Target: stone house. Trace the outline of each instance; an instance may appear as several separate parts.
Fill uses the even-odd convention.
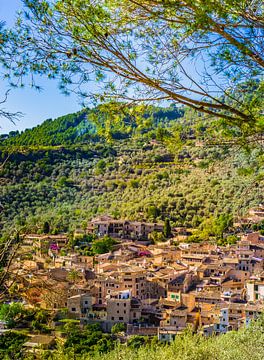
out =
[[[92,232],[96,233],[97,235],[102,236],[108,235],[114,237],[118,237],[128,239],[148,239],[148,235],[152,232],[155,231],[159,232],[163,232],[163,224],[151,223],[135,221],[125,220],[116,220],[108,216],[102,216],[91,220],[89,224],[89,229],[92,229]]]
[[[132,297],[130,290],[123,291],[117,292],[108,296],[106,308],[107,312],[107,321],[115,323],[121,322],[126,323],[133,323],[137,321],[141,318],[141,306],[140,301]]]
[[[81,294],[69,297],[67,300],[67,304],[68,312],[70,316],[75,318],[78,319],[82,317],[88,317],[89,312],[91,312],[94,301],[95,300],[90,294],[86,293],[87,294]]]

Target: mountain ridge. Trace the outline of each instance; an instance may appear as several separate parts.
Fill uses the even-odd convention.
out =
[[[0,146],[8,146],[12,145],[29,146],[34,145],[51,146],[76,144],[89,141],[98,141],[102,136],[105,129],[104,118],[105,109],[102,111],[100,107],[92,109],[84,109],[78,112],[69,114],[53,119],[47,119],[42,123],[32,128],[19,132],[14,130],[8,134],[0,135]],[[180,118],[183,114],[183,110],[179,109],[174,106],[165,108],[157,107],[151,107],[147,108],[154,114],[144,131],[152,129],[160,123],[166,123]],[[133,134],[133,130],[138,126],[132,116],[128,115],[116,122],[113,119],[111,126],[111,134],[114,139],[118,140],[123,138],[127,138]],[[148,113],[146,116],[151,117]],[[144,118],[144,113],[141,118]]]

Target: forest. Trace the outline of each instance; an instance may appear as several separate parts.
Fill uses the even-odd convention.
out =
[[[78,227],[85,228],[88,220],[99,214],[109,214],[116,218],[143,219],[150,221],[163,221],[168,217],[173,226],[182,226],[202,229],[204,238],[210,236],[205,228],[212,228],[211,224],[222,214],[229,214],[232,219],[246,214],[248,208],[259,204],[263,195],[263,158],[261,149],[256,148],[250,152],[235,145],[230,152],[230,147],[210,142],[210,125],[201,117],[199,124],[194,120],[196,115],[191,111],[171,107],[167,108],[154,108],[141,118],[148,118],[147,124],[136,123],[133,117],[126,117],[126,122],[134,125],[128,128],[121,122],[113,122],[111,129],[111,137],[101,128],[100,117],[106,113],[99,114],[99,121],[95,122],[85,112],[67,115],[55,120],[50,119],[35,128],[3,137],[0,144],[1,157],[5,164],[0,173],[1,189],[1,231],[3,235],[11,229],[26,232],[41,232],[45,221],[49,222],[53,233],[74,231]]]

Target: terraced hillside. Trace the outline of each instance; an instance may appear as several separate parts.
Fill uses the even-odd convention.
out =
[[[76,134],[85,116],[81,113],[53,121],[49,120],[39,127],[27,131],[22,134],[12,134],[1,142],[0,150],[3,165],[0,174],[1,232],[5,233],[13,229],[22,229],[26,231],[39,231],[45,221],[49,222],[53,231],[70,231],[80,226],[85,226],[87,220],[98,214],[108,213],[118,218],[123,217],[156,221],[170,218],[173,225],[196,227],[206,220],[217,217],[221,214],[241,215],[249,208],[263,201],[264,186],[260,152],[256,150],[247,155],[244,151],[231,151],[222,147],[208,146],[194,135],[193,128],[184,127],[185,141],[181,148],[177,147],[179,116],[175,113],[174,119],[171,111],[159,112],[159,121],[152,123],[151,128],[140,133],[131,133],[108,142],[95,131],[95,127],[91,126],[93,138],[73,136],[71,139],[67,134]],[[39,137],[46,140],[37,145]],[[60,124],[61,132],[56,131]],[[184,138],[182,131],[179,138]]]

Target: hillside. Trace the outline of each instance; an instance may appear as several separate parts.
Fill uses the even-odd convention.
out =
[[[76,113],[70,114],[54,119],[48,119],[41,124],[31,129],[27,129],[21,132],[13,131],[6,135],[0,135],[0,146],[8,147],[13,146],[48,146],[67,145],[85,143],[92,141],[99,141],[102,136],[109,130],[111,137],[117,139],[130,137],[138,126],[135,118],[135,114],[130,114],[127,109],[123,110],[124,114],[116,116],[116,108],[111,110],[106,105],[92,109],[85,109]],[[149,131],[159,124],[166,124],[182,116],[183,110],[179,109],[174,106],[167,108],[160,108],[151,106],[145,114],[141,117],[143,120],[150,119],[144,125],[142,129],[143,132]],[[106,116],[111,116],[111,118],[117,117],[116,121],[112,120],[108,130]]]
[[[137,132],[136,124],[132,132],[125,135],[118,124],[112,134],[119,134],[118,138],[107,143],[94,124],[87,122],[87,114],[83,112],[66,116],[53,121],[48,120],[41,125],[31,130],[27,130],[21,134],[13,134],[2,141],[0,147],[1,157],[5,163],[0,173],[1,225],[3,234],[12,229],[22,229],[26,231],[38,231],[46,220],[51,223],[52,232],[70,231],[80,226],[85,226],[87,220],[96,215],[107,213],[117,217],[158,221],[169,217],[173,225],[180,226],[196,227],[209,218],[225,213],[235,216],[245,213],[248,208],[263,201],[263,193],[262,171],[257,150],[248,155],[242,151],[231,152],[224,148],[212,146],[208,147],[194,135],[194,130],[190,124],[179,133],[178,127],[181,121],[178,111],[169,107],[168,109],[154,111],[153,121],[147,130]],[[80,137],[78,131],[86,127],[87,131]],[[177,146],[185,138],[182,147]]]

